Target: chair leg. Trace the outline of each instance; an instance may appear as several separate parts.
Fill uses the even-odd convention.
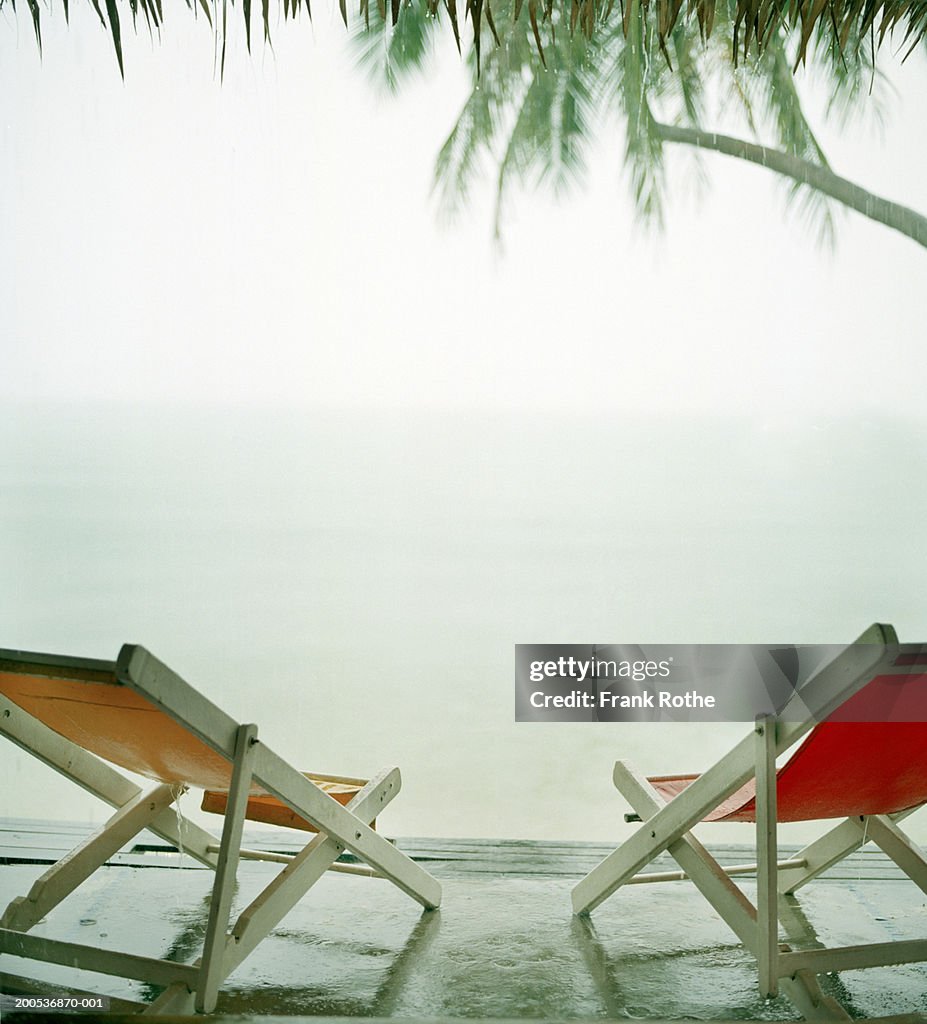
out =
[[[756,937],[756,909],[718,863],[692,834],[687,832],[666,849],[727,924],[750,951],[754,952]],[[665,803],[646,777],[626,761],[618,761],[615,766],[614,781],[617,788],[645,822]]]
[[[0,927],[26,932],[61,902],[175,800],[178,794],[176,787],[163,784],[145,793],[139,793],[118,810],[103,826],[54,864],[34,883],[27,896],[13,899],[0,920]]]
[[[185,983],[178,982],[169,986],[153,1001],[142,1010],[141,1016],[153,1016],[168,1015],[182,1017],[187,1017],[194,1012],[195,995]]]
[[[691,833],[685,833],[667,849],[692,882],[750,952],[755,954],[758,931],[756,909],[718,863]],[[836,1001],[822,993],[814,975],[807,971],[799,971],[794,978],[779,978],[779,988],[807,1020],[849,1020],[850,1016]],[[653,816],[665,803],[645,777],[624,760],[615,765],[614,781],[620,792],[644,821]]]
[[[756,949],[760,993],[765,999],[778,995],[778,939],[777,840],[776,757],[776,718],[768,715],[758,717],[755,730],[756,769],[757,917],[757,934]]]
[[[215,1009],[219,987],[224,977],[223,960],[233,892],[236,880],[244,818],[252,777],[252,769],[257,733],[257,725],[241,725],[238,731],[232,776],[206,932],[195,1001],[195,1011],[209,1013]]]
[[[322,876],[344,850],[344,845],[322,833],[313,838],[293,860],[282,870],[239,916],[233,928],[225,953],[224,972],[226,976],[243,961]],[[401,775],[396,767],[379,772],[348,804],[347,809],[365,824],[369,824],[398,793],[401,787]]]
[[[659,808],[646,814],[646,824],[599,863],[573,889],[571,895],[574,913],[585,914],[590,912],[696,824],[722,800],[746,782],[754,773],[753,737],[748,735],[710,769],[692,783],[685,792],[669,803],[659,802]],[[619,772],[623,770],[623,761],[615,765],[614,782],[619,785]]]
[[[792,894],[862,846],[866,838],[871,838],[856,818],[848,818],[827,832],[795,855],[793,860],[806,862],[805,866],[781,869],[779,873],[779,891],[784,894]],[[917,807],[888,816],[891,822],[896,823],[913,814]]]
[[[282,870],[239,916],[237,921],[221,944],[219,928],[214,929],[216,940],[211,953],[212,970],[218,978],[217,986],[236,969],[325,872],[330,865],[344,850],[344,846],[324,834],[318,834]],[[401,777],[398,768],[386,769],[370,780],[348,805],[348,810],[368,825],[401,790]],[[164,991],[144,1012],[151,1015],[167,1014],[181,1016],[191,1014],[201,992],[192,993],[184,984],[178,984]],[[202,971],[206,955],[204,950],[204,957],[195,965]],[[231,793],[226,822],[232,810]]]
[[[879,815],[871,815],[865,826],[856,819],[851,819],[858,828],[882,849],[895,863],[923,892],[927,893],[927,858],[922,851],[898,826],[889,816]]]

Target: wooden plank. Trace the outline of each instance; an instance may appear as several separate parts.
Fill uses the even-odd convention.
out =
[[[256,725],[249,724],[240,726],[236,742],[236,750],[224,824],[206,930],[201,968],[201,976],[197,986],[194,1006],[197,1013],[211,1013],[215,1008],[220,984],[223,978],[221,954],[224,948],[234,886],[236,881],[244,818],[250,789],[258,729]]]
[[[689,880],[690,876],[682,870],[647,873],[632,877],[625,885],[651,884],[661,882]],[[756,876],[758,864],[754,864],[730,865],[719,865],[724,873],[729,877],[742,876]],[[777,862],[777,868],[796,866],[796,862],[791,860]],[[797,866],[802,866],[800,861]]]
[[[132,978],[158,985],[169,985],[180,980],[191,986],[195,981],[197,973],[195,968],[187,965],[68,942],[30,935],[0,928],[0,951],[7,954],[125,978]]]
[[[613,849],[612,845],[596,842],[498,840],[490,838],[464,839],[441,839],[416,837],[391,840],[405,855],[422,862],[443,877],[502,876],[569,878],[580,878]],[[84,823],[39,822],[20,819],[0,819],[0,863],[53,863],[78,843],[84,840],[96,826]],[[201,870],[203,865],[193,858],[180,858],[176,844],[145,829],[132,844],[106,861],[109,866],[165,867]],[[873,845],[850,853],[819,876],[826,880],[899,882],[907,877],[887,855]],[[243,846],[292,857],[305,847],[306,834],[284,830],[252,829],[243,833]],[[725,870],[754,856],[752,844],[710,844],[711,854]],[[780,878],[786,872],[799,870],[802,851],[792,844],[781,846]],[[675,863],[667,852],[653,859],[653,870],[672,869]],[[16,834],[19,846],[3,846],[4,828],[9,835]],[[339,857],[339,863],[360,863],[348,850]],[[218,839],[209,833],[207,848],[218,848]],[[7,823],[23,831],[14,833]]]
[[[0,926],[26,932],[80,885],[165,807],[173,803],[175,796],[174,788],[161,784],[148,792],[139,794],[116,812],[107,823],[61,858],[34,883],[27,896],[13,899],[0,920]]]
[[[926,895],[927,893],[927,859],[919,848],[898,826],[889,816],[875,815],[868,818],[867,828],[860,826],[859,822],[855,822],[865,835],[867,829],[869,836]]]
[[[858,866],[860,860],[852,856],[864,843],[864,832],[853,819],[846,819],[797,853],[797,857],[806,861],[808,865],[802,869],[791,869],[780,873],[778,884],[781,893],[791,894],[817,877],[856,877],[856,875],[842,876],[830,871],[834,866],[846,860],[845,869]],[[897,823],[913,813],[917,807],[889,816]],[[860,851],[859,858],[872,856],[876,851]]]
[[[777,826],[776,741],[777,724],[774,716],[762,716],[757,722],[755,730],[756,791],[757,901],[757,938],[756,949],[759,991],[763,999],[778,995],[778,978],[777,963],[778,951]]]
[[[803,969],[815,973],[847,971],[882,966],[897,965],[927,960],[927,940],[897,940],[897,941],[783,953],[779,957],[779,977],[792,976]]]

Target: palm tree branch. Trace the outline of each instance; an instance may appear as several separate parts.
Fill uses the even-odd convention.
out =
[[[875,195],[852,182],[834,173],[829,167],[818,164],[792,153],[788,153],[744,140],[696,128],[658,123],[654,126],[662,141],[679,143],[715,151],[765,167],[792,180],[798,184],[809,186],[873,220],[900,232],[927,248],[927,217],[898,203]]]

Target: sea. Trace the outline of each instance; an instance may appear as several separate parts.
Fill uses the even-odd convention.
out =
[[[384,817],[385,831],[402,836],[617,840],[628,833],[622,800],[610,782],[615,759],[629,758],[650,774],[702,770],[745,734],[743,723],[514,722],[514,648],[517,643],[849,643],[873,621],[893,622],[902,640],[927,640],[927,419],[919,415],[775,418],[672,414],[634,416],[493,409],[383,409],[24,401],[6,403],[0,414],[0,647],[112,659],[124,642],[141,643],[241,721],[257,721],[262,739],[301,769],[359,776],[398,763],[404,789]],[[105,821],[107,809],[9,744],[2,745],[0,817]],[[750,825],[704,826],[720,842],[750,842]],[[923,811],[910,822],[914,838],[927,836]],[[185,796],[181,813],[200,816],[193,794]],[[803,842],[809,826],[801,825],[784,836]]]

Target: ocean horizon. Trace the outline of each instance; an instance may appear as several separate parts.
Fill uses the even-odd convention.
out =
[[[743,724],[514,723],[515,643],[848,643],[873,621],[892,621],[903,641],[924,641],[927,627],[923,569],[927,561],[927,420],[883,415],[773,420],[719,415],[616,416],[469,410],[354,410],[51,402],[8,402],[0,413],[0,550],[5,571],[0,646],[113,659],[124,641],[143,644],[241,721],[258,721],[262,737],[302,769],[357,775],[394,763],[403,769],[404,790],[388,813],[391,834],[589,840],[625,835],[622,802],[610,783],[615,758],[630,757],[649,773],[702,770],[743,735]],[[103,821],[107,809],[6,744],[4,816]],[[750,826],[713,827],[715,841],[750,842]],[[922,811],[910,825],[915,838],[927,835]],[[797,825],[783,840],[816,832]]]

